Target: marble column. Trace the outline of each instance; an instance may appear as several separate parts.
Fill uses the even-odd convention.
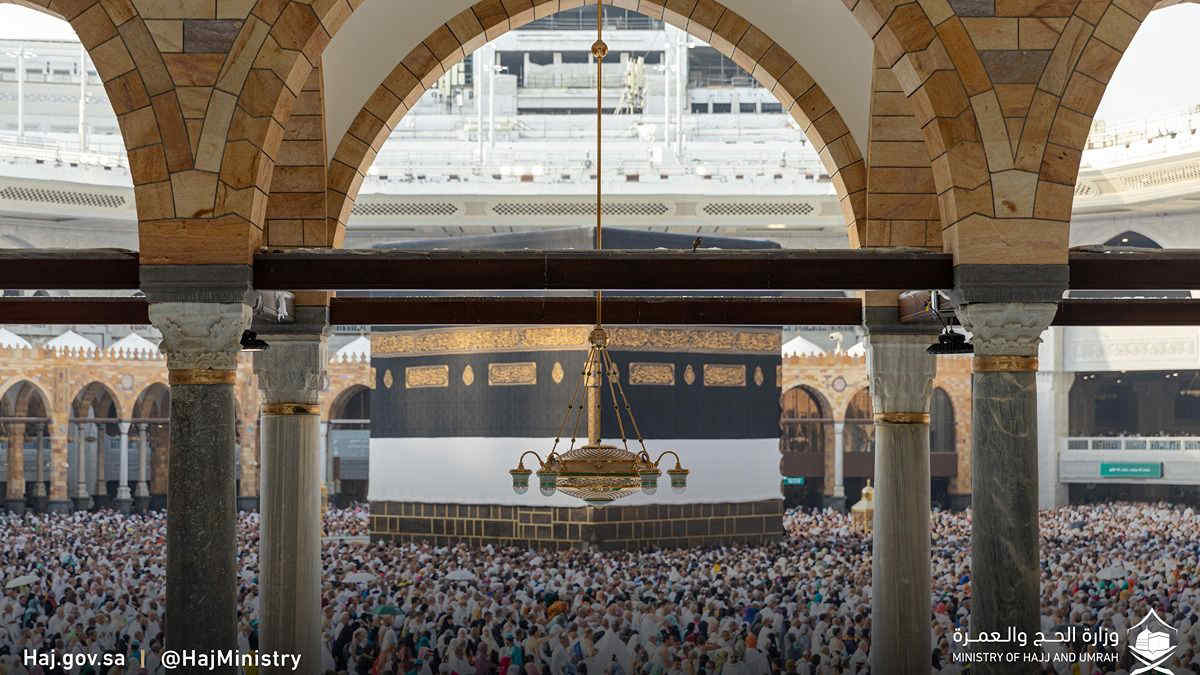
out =
[[[170,443],[168,462],[167,511],[166,648],[170,650],[195,650],[203,652],[236,648],[236,593],[237,589],[235,483],[236,442],[234,425],[236,418],[234,390],[241,334],[249,325],[251,310],[244,302],[152,302],[149,309],[151,322],[164,336],[159,348],[166,354],[170,388]],[[215,672],[233,673],[236,669],[228,666]]]
[[[35,510],[39,512],[45,512],[47,507],[46,474],[45,470],[47,433],[49,425],[38,425],[37,436],[35,482],[33,488],[33,494]]]
[[[330,499],[333,495],[331,484],[332,476],[332,455],[329,443],[329,421],[320,421],[320,438],[319,442],[320,458],[322,469],[321,495],[322,505],[322,512],[329,507]]]
[[[259,489],[260,467],[255,452],[255,445],[252,434],[256,433],[256,425],[239,421],[239,437],[238,459],[241,470],[238,483],[239,487],[239,492],[237,500],[237,507],[239,511],[255,512],[259,510]]]
[[[50,475],[49,498],[47,504],[47,511],[53,513],[66,513],[71,511],[72,503],[68,495],[69,467],[68,457],[69,447],[69,429],[72,425],[65,423],[52,422],[49,428],[50,434]]]
[[[926,352],[936,335],[868,333],[867,362],[875,424],[875,501],[872,555],[871,671],[910,674],[931,673],[930,453],[929,444],[929,408],[936,359]]]
[[[1069,394],[1075,379],[1075,373],[1064,371],[1064,327],[1050,327],[1043,335],[1043,341],[1038,350],[1039,369],[1037,375],[1039,471],[1039,508],[1047,509],[1065,505],[1068,501],[1068,486],[1059,480],[1059,451],[1064,449],[1069,432]],[[1159,405],[1160,408],[1169,409],[1169,405]]]
[[[6,506],[9,512],[23,515],[25,508],[24,442],[25,438],[25,423],[9,423],[9,432],[7,458],[6,491]]]
[[[170,423],[154,423],[150,429],[150,445],[152,474],[149,487],[151,497],[150,502],[150,509],[165,509],[169,470],[168,458],[170,454]]]
[[[92,424],[76,423],[76,457],[77,483],[74,500],[76,510],[86,511],[92,509],[93,503],[88,486],[87,473],[87,467],[89,455],[89,448],[94,438],[94,430]],[[89,410],[89,417],[94,417],[93,411]]]
[[[834,472],[833,483],[833,495],[825,498],[825,506],[842,512],[846,512],[846,501],[844,483],[844,449],[845,421],[839,420],[833,423],[834,434],[834,455],[833,468]]]
[[[1040,629],[1040,584],[1038,502],[1038,429],[1036,392],[1037,350],[1041,335],[1058,309],[1054,303],[978,303],[959,306],[958,318],[971,333],[975,351],[972,380],[972,499],[973,511],[971,577],[972,591],[971,634],[998,631],[1003,635],[1011,629],[1031,636]],[[1039,669],[1036,663],[982,663],[975,664],[978,673],[1036,673]],[[1022,650],[1018,645],[980,643],[976,651],[1000,650],[1007,652]],[[1023,650],[1035,651],[1031,644]]]
[[[119,422],[120,439],[119,482],[115,504],[117,510],[122,513],[129,513],[132,506],[132,497],[128,482],[128,470],[129,434],[131,423],[127,421]]]
[[[148,423],[142,423],[138,425],[139,434],[138,439],[138,480],[134,492],[135,509],[140,513],[146,512],[149,505],[149,494],[147,478],[148,444]]]
[[[322,466],[320,459],[321,429],[318,398],[327,358],[323,306],[314,321],[302,321],[311,308],[297,308],[298,323],[314,326],[315,332],[264,335],[271,348],[255,354],[255,370],[263,396],[259,504],[261,518],[259,565],[260,581],[260,650],[303,655],[299,666],[304,673],[321,673],[321,563],[320,559]],[[266,668],[266,672],[284,672]]]
[[[106,473],[105,468],[108,451],[108,423],[102,423],[92,425],[93,437],[93,455],[95,463],[95,477],[92,495],[93,501],[96,508],[109,508],[112,504],[111,497],[108,493]]]

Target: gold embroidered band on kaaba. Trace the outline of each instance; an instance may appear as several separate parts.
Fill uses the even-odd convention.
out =
[[[507,326],[482,328],[474,327],[429,329],[371,335],[372,355],[377,358],[398,356],[562,350],[588,350],[590,326]],[[632,351],[755,354],[778,356],[781,348],[781,334],[779,329],[638,327],[617,327],[607,328],[609,350]]]

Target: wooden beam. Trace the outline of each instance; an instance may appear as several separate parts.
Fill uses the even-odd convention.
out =
[[[334,297],[330,305],[330,323],[337,325],[542,324],[589,324],[595,321],[595,300],[586,297],[572,298],[501,297],[489,298],[436,297],[398,298],[350,298]],[[701,296],[693,297],[606,298],[603,303],[603,321],[611,324],[760,325],[808,324],[817,325],[858,325],[862,319],[860,300],[852,298],[763,298]]]
[[[1062,326],[1200,326],[1200,300],[1184,299],[1139,299],[1065,299],[1060,304],[1052,325]]]
[[[143,298],[100,297],[86,298],[71,298],[50,297],[46,298],[0,298],[0,324],[127,324],[142,325],[149,324],[148,302]]]
[[[329,301],[331,325],[586,324],[594,322],[594,304],[591,298],[485,297],[333,298]],[[604,300],[604,322],[616,324],[733,325],[858,325],[861,321],[861,303],[855,298],[798,298],[697,296],[683,297],[636,297],[618,296]],[[0,324],[149,324],[148,303],[144,298],[4,298],[0,299]],[[1200,325],[1200,299],[1068,299],[1061,302],[1052,325],[1069,326],[1155,326]]]
[[[65,289],[86,290],[139,289],[139,258],[136,252],[117,249],[0,249],[0,289],[56,290]]]
[[[951,255],[907,249],[812,250],[680,250],[449,251],[290,249],[262,251],[255,258],[254,288],[266,290],[554,290],[775,290],[798,289],[809,290],[945,288],[954,284]]]
[[[1069,255],[1069,288],[1077,290],[1181,290],[1200,289],[1200,249],[1136,249],[1132,248],[1095,246],[1073,248]]]
[[[255,287],[264,290],[545,290],[549,289],[710,290],[877,290],[945,289],[953,286],[952,261],[950,255],[905,249],[630,251],[428,251],[296,249],[262,251],[255,257]],[[0,249],[0,289],[51,290],[120,290],[140,287],[138,253],[120,249]],[[1086,246],[1070,251],[1070,287],[1079,290],[1152,290],[1200,288],[1200,249],[1153,250]]]

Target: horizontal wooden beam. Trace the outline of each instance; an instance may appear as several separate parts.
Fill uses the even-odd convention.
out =
[[[330,323],[334,325],[363,325],[588,324],[595,321],[594,301],[587,297],[508,297],[416,297],[374,298],[335,297],[330,300]],[[617,296],[604,299],[603,320],[612,324],[717,325],[857,325],[862,321],[860,300],[852,298],[721,297],[717,296],[658,297]],[[4,298],[0,299],[0,324],[149,324],[148,303],[144,298]],[[1061,302],[1052,325],[1067,326],[1151,326],[1200,325],[1200,299],[1068,299]]]
[[[779,290],[798,289],[811,290],[944,288],[954,285],[951,255],[906,249],[810,250],[681,250],[449,251],[291,249],[263,251],[255,257],[254,287],[265,290],[573,290]]]
[[[880,290],[945,289],[954,286],[951,255],[908,249],[767,250],[499,251],[424,251],[313,249],[260,251],[254,262],[255,287],[264,290],[576,290],[597,288],[639,290]],[[140,288],[138,253],[120,249],[0,249],[0,289],[51,290],[116,290]],[[1200,288],[1200,249],[1161,250],[1088,247],[1069,252],[1070,288],[1080,290],[1152,290]]]
[[[149,324],[149,305],[145,298],[124,297],[65,298],[59,297],[33,298],[9,298],[0,299],[0,324],[123,324],[144,325]]]
[[[1200,300],[1184,299],[1070,299],[1061,301],[1052,325],[1070,326],[1200,326]]]
[[[596,316],[594,300],[586,297],[568,298],[497,297],[493,298],[422,297],[412,298],[338,298],[331,299],[330,322],[336,325],[537,324],[594,324]],[[853,298],[760,298],[706,296],[641,298],[619,297],[604,298],[602,316],[606,324],[758,325],[809,324],[816,325],[856,325],[862,322],[861,302]]]
[[[139,258],[136,252],[118,249],[0,249],[0,289],[57,290],[69,289],[90,290],[139,289]]]
[[[1200,249],[1138,249],[1096,246],[1073,248],[1069,255],[1069,288],[1077,290],[1181,290],[1200,289]]]

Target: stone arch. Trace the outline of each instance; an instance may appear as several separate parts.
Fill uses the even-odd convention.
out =
[[[76,417],[86,417],[88,407],[102,402],[111,404],[116,419],[125,419],[122,411],[120,399],[109,385],[97,380],[92,380],[79,389],[72,401],[72,411]],[[106,417],[106,410],[96,409],[96,417]]]
[[[942,387],[935,387],[932,394],[930,408],[930,427],[929,432],[931,452],[956,452],[956,422],[953,401],[947,392]]]
[[[997,148],[1002,141],[1007,152],[1007,131],[1002,137],[993,124],[978,124],[974,107],[975,96],[982,96],[979,105],[988,110],[997,109],[992,83],[960,19],[946,2],[928,3],[932,16],[926,11],[926,5],[913,2],[898,5],[884,0],[845,0],[847,6],[875,43],[877,67],[890,71],[903,94],[910,102],[915,121],[922,130],[933,173],[943,231],[973,214],[995,216],[986,146]],[[947,241],[946,248],[953,248],[953,241]]]
[[[0,393],[0,415],[19,417],[51,416],[50,399],[39,385],[28,379],[22,378],[7,385]],[[34,411],[40,411],[41,415],[33,415]]]
[[[827,398],[815,387],[803,383],[787,389],[781,396],[781,425],[780,452],[824,451],[831,441],[826,428],[832,419],[832,409]],[[814,437],[811,429],[796,428],[814,424],[810,422],[793,422],[791,419],[815,419],[821,428]],[[817,415],[804,414],[812,411],[804,409],[810,406],[816,409]],[[812,450],[805,450],[806,446]]]
[[[396,124],[447,68],[459,62],[484,43],[537,18],[589,2],[561,0],[533,0],[531,5],[509,7],[496,0],[481,0],[437,28],[400,61],[367,100],[339,142],[328,167],[326,202],[329,215],[325,241],[303,241],[305,246],[340,246],[354,201],[369,166]],[[795,118],[818,153],[835,186],[848,227],[853,230],[866,216],[866,171],[862,155],[844,119],[815,80],[796,59],[755,26],[715,0],[686,0],[678,5],[647,0],[625,0],[614,4],[667,22],[703,40],[734,61],[779,99],[785,110]]]
[[[288,121],[306,82],[314,72],[319,73],[322,52],[336,31],[363,0],[333,0],[317,3],[297,1],[257,0],[244,21],[216,77],[215,87],[203,121],[204,130],[196,167],[212,175],[212,216],[220,221],[220,230],[236,238],[238,248],[235,255],[249,258],[264,240],[262,235],[273,172]],[[213,138],[212,144],[203,143],[203,136]]]
[[[370,388],[363,384],[355,383],[346,387],[335,396],[329,404],[326,412],[325,419],[330,420],[347,418],[347,407],[358,404],[355,398],[364,395],[368,397],[368,405],[366,417],[370,416],[369,404]]]
[[[847,405],[844,413],[843,446],[844,452],[873,452],[875,430],[874,426],[871,395],[869,387],[862,387],[851,398]]]
[[[131,419],[166,418],[170,416],[170,390],[168,385],[160,380],[149,384],[142,389],[131,407]]]
[[[193,160],[192,148],[182,115],[174,81],[148,27],[132,3],[95,0],[0,0],[30,8],[68,21],[94,64],[118,121],[129,163],[139,222],[174,216],[174,199],[170,174],[192,168]]]

